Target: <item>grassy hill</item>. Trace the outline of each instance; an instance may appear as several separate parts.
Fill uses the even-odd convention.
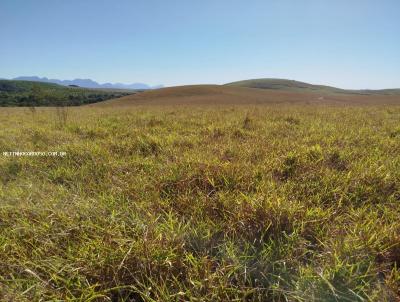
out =
[[[26,81],[20,81],[0,80],[0,106],[26,106],[30,107],[49,106],[73,106],[93,104],[97,106],[163,105],[224,105],[229,104],[233,105],[298,103],[299,104],[400,104],[400,89],[376,90],[345,90],[333,87],[309,84],[296,81],[273,79],[258,79],[231,83],[224,85],[196,85],[172,87],[146,91],[139,94],[135,90],[95,89],[62,86],[57,84]]]
[[[0,106],[52,106],[75,106],[99,102],[106,100],[128,95],[135,93],[136,91],[124,90],[91,89],[76,87],[72,87],[62,86],[57,84],[37,82],[25,81],[0,80]]]
[[[340,93],[329,93],[320,91],[316,94],[316,90],[295,88],[295,86],[289,89],[285,86],[277,86],[282,88],[268,89],[256,89],[231,85],[193,85],[189,86],[179,86],[147,91],[139,94],[131,95],[117,99],[93,104],[93,106],[125,106],[148,105],[253,105],[262,104],[266,105],[271,104],[349,104],[400,104],[400,94],[382,94]]]
[[[400,95],[400,89],[369,90],[347,90],[329,86],[321,85],[315,85],[303,82],[292,80],[267,78],[265,79],[256,79],[234,82],[226,84],[228,86],[245,87],[250,88],[269,89],[289,91],[300,92],[325,93],[323,94],[348,94],[371,95]]]

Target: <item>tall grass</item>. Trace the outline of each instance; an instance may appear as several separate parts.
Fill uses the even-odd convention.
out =
[[[0,298],[6,301],[397,301],[400,296],[400,136],[396,135],[400,119],[400,106],[334,107],[315,106],[223,107],[165,107],[104,108],[70,108],[62,128],[54,122],[55,110],[36,108],[35,119],[28,118],[31,113],[22,109],[8,109],[0,112],[0,151],[65,151],[66,157],[0,157]]]

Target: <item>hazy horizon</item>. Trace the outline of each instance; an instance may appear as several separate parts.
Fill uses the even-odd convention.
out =
[[[392,0],[380,1],[326,1],[306,0],[301,3],[289,1],[217,1],[206,0],[199,3],[190,3],[183,1],[148,1],[141,3],[134,1],[74,1],[63,2],[44,0],[35,1],[5,0],[0,3],[0,33],[4,42],[0,51],[0,77],[36,76],[63,80],[78,79],[91,79],[100,83],[141,83],[169,86],[197,84],[221,84],[235,81],[258,78],[280,78],[338,87],[346,89],[373,89],[400,88],[400,20],[396,14],[400,9],[400,2]]]

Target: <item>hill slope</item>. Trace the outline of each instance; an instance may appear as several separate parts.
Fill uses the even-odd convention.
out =
[[[0,80],[0,106],[60,106],[58,105],[72,106],[93,103],[128,95],[136,92],[135,91],[119,90],[93,89],[74,87],[67,87],[51,83],[47,83],[27,81]]]
[[[373,95],[400,95],[400,89],[369,90],[347,90],[329,86],[321,85],[316,85],[298,81],[282,79],[271,79],[267,78],[265,79],[256,79],[234,82],[226,84],[226,86],[230,86],[265,89],[278,90],[300,92],[304,92],[332,94],[350,94]]]
[[[272,104],[287,103],[310,104],[400,104],[400,95],[382,95],[347,94],[341,93],[334,94],[327,92],[319,92],[306,90],[276,89],[257,89],[244,87],[225,85],[221,86],[217,85],[196,85],[192,86],[183,86],[166,88],[144,92],[139,94],[124,97],[114,100],[93,104],[96,106],[120,106],[143,105],[221,105]]]

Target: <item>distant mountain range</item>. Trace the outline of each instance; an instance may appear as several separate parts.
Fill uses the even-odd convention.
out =
[[[69,80],[49,79],[45,77],[31,76],[22,76],[11,79],[14,80],[20,80],[27,81],[42,82],[53,83],[65,86],[74,85],[81,87],[90,88],[95,88],[118,89],[156,89],[164,87],[161,85],[156,86],[152,86],[142,83],[125,84],[121,83],[105,83],[101,84],[97,82],[90,79],[79,79]]]

